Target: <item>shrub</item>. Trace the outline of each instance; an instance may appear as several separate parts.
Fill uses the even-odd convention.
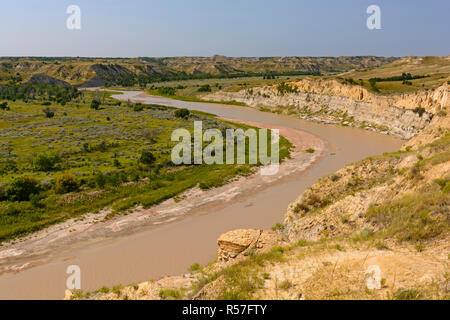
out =
[[[289,280],[285,280],[283,281],[279,284],[279,288],[283,290],[286,290],[292,287],[293,285]]]
[[[421,118],[424,113],[425,113],[425,109],[422,107],[415,107],[417,108],[413,109],[413,112],[418,114]]]
[[[106,183],[106,178],[104,174],[101,171],[97,171],[95,174],[94,178],[96,186],[99,188],[103,189]]]
[[[49,118],[53,118],[55,114],[53,110],[49,108],[45,108],[44,110],[43,108],[43,111],[46,117]]]
[[[144,108],[142,104],[138,103],[134,105],[133,110],[137,112],[143,111]]]
[[[13,160],[9,160],[9,159],[0,164],[0,175],[7,174],[11,172],[17,172],[18,170],[16,162]]]
[[[16,215],[20,214],[20,209],[19,209],[15,206],[13,204],[9,204],[6,208],[5,213],[7,216],[18,216]]]
[[[192,273],[200,270],[201,268],[200,264],[196,263],[195,263],[191,265],[188,270]]]
[[[175,289],[165,289],[159,291],[159,297],[163,300],[178,300],[182,298],[182,296],[181,292]]]
[[[1,186],[0,184],[0,201],[4,201],[7,200],[6,189],[6,185],[2,184]]]
[[[90,108],[91,108],[95,110],[99,110],[100,106],[100,104],[101,104],[99,100],[94,99],[94,100],[91,101]]]
[[[306,213],[310,211],[310,210],[309,206],[305,204],[302,202],[298,203],[297,203],[293,210],[295,214],[296,213],[300,213],[298,212],[302,211]]]
[[[393,298],[396,300],[420,300],[424,298],[424,297],[423,293],[419,290],[414,288],[401,288],[394,293]]]
[[[159,87],[157,90],[159,94],[163,95],[167,95],[171,96],[175,95],[176,91],[176,89],[172,87]]]
[[[284,227],[285,226],[281,223],[276,223],[272,228],[273,231],[282,230]]]
[[[381,92],[380,91],[376,85],[376,80],[370,79],[369,78],[369,83],[371,88],[373,91],[379,93],[377,92]]]
[[[147,165],[151,164],[155,162],[156,158],[152,153],[152,152],[145,150],[144,149],[141,153],[141,155],[139,161],[140,162]]]
[[[305,151],[308,153],[313,153],[316,151],[312,148],[309,148]]]
[[[59,194],[63,194],[71,192],[77,191],[79,186],[74,175],[70,173],[64,173],[56,177],[55,186],[55,192]]]
[[[127,178],[125,174],[124,173],[120,173],[116,171],[112,172],[111,172],[105,175],[106,182],[108,185],[117,186],[121,184],[119,183],[126,182]]]
[[[40,154],[35,158],[34,162],[34,166],[37,171],[50,171],[55,169],[55,165],[59,162],[59,157],[55,155],[45,154]]]
[[[115,167],[121,167],[121,164],[119,160],[118,159],[114,159],[113,164]]]
[[[110,288],[109,288],[105,286],[101,288],[97,291],[100,293],[102,293],[106,294],[110,292]]]
[[[4,103],[0,103],[0,109],[5,110],[10,110],[10,109],[7,102],[2,102]]]
[[[336,174],[332,174],[330,177],[330,179],[334,182],[338,181],[341,177],[341,175],[337,173]]]
[[[442,192],[446,194],[449,194],[450,192],[450,182],[449,180],[443,188],[442,187]]]
[[[26,177],[20,177],[13,181],[10,185],[6,187],[5,192],[7,198],[12,201],[29,201],[32,194],[38,194],[41,189],[40,183],[32,178]]]
[[[38,194],[31,194],[30,197],[30,202],[33,207],[40,208],[44,207],[44,204],[41,203],[42,197]]]
[[[450,184],[450,178],[437,178],[439,179],[435,179],[434,182],[439,185],[441,190],[443,190],[446,186],[449,182]]]
[[[190,111],[188,109],[182,108],[184,109],[179,109],[175,111],[174,115],[178,118],[182,118],[186,119],[190,115]]]
[[[209,84],[204,84],[206,85],[202,85],[198,90],[198,92],[211,92],[211,88]]]
[[[277,89],[280,95],[283,95],[287,93],[296,93],[297,91],[297,87],[293,86],[293,85],[288,83],[282,82],[277,87]]]

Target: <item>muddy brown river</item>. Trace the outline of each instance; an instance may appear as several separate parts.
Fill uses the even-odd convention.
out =
[[[322,177],[333,172],[347,164],[375,154],[397,150],[404,141],[394,137],[354,128],[308,122],[297,118],[258,111],[252,108],[208,103],[187,102],[158,97],[144,96],[139,91],[126,91],[119,99],[173,106],[212,113],[222,117],[262,123],[268,125],[297,129],[310,133],[327,142],[329,149],[325,155],[312,166],[302,173],[275,183],[260,191],[240,198],[225,207],[192,213],[176,221],[158,226],[144,227],[134,232],[77,243],[72,243],[52,254],[35,266],[16,273],[11,273],[0,276],[0,299],[63,299],[67,280],[66,268],[70,265],[78,265],[81,269],[81,282],[83,291],[95,290],[105,285],[109,286],[159,278],[163,276],[187,273],[187,268],[195,262],[204,264],[214,260],[217,249],[216,240],[220,234],[233,229],[244,228],[257,228],[266,229],[283,220],[286,209],[306,188]]]

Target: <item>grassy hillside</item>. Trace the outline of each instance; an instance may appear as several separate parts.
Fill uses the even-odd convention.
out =
[[[438,57],[427,56],[425,57],[407,57],[390,63],[375,67],[365,68],[341,74],[337,78],[349,83],[353,80],[355,85],[362,83],[365,88],[373,92],[384,94],[410,92],[427,89],[434,89],[446,81],[450,80],[450,56]],[[408,73],[413,76],[424,76],[417,79],[408,79],[395,81],[391,81],[393,77],[399,77],[404,73]],[[370,79],[377,79],[381,79],[375,82],[375,86],[371,85]]]
[[[275,57],[253,58],[234,58],[219,56],[211,57],[182,57],[160,58],[47,58],[23,57],[6,57],[0,58],[0,83],[11,82],[26,82],[34,75],[43,74],[69,83],[73,85],[101,86],[107,84],[117,84],[125,86],[141,86],[152,82],[182,79],[225,78],[271,74],[276,75],[292,75],[342,72],[357,68],[372,67],[395,61],[395,58],[372,57]]]

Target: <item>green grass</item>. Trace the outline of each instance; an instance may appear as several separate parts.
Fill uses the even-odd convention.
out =
[[[175,289],[164,289],[159,291],[159,297],[163,300],[179,300],[182,298],[182,294],[179,290]]]
[[[192,102],[210,103],[223,104],[231,105],[246,106],[246,104],[242,102],[234,101],[223,101],[207,100],[193,96],[172,95],[164,94],[163,94],[157,90],[147,90],[147,92],[151,95],[165,97],[177,100]]]
[[[141,111],[135,111],[134,105],[125,103],[117,106],[117,101],[110,98],[111,93],[84,92],[82,97],[65,106],[51,105],[56,117],[46,118],[42,111],[44,107],[37,104],[18,102],[10,103],[11,111],[0,111],[2,118],[6,120],[0,129],[0,242],[33,232],[62,221],[106,208],[112,208],[110,216],[123,213],[139,205],[149,207],[200,184],[204,190],[226,184],[232,177],[249,175],[255,170],[255,165],[198,165],[174,166],[170,160],[171,149],[177,143],[169,141],[173,129],[184,128],[193,131],[193,120],[203,120],[203,129],[248,127],[220,121],[205,113],[192,112],[187,120],[174,117],[175,108],[147,104]],[[5,189],[18,178],[26,176],[39,181],[42,187],[39,197],[31,201],[14,202],[5,200]],[[73,177],[78,185],[78,191],[62,195],[55,183],[56,178],[63,174]],[[50,171],[36,171],[35,158],[42,154],[58,155],[58,160]],[[280,136],[280,160],[288,157],[291,144],[284,138]],[[139,161],[143,150],[149,151],[157,158],[153,164],[144,164]],[[101,108],[95,111],[89,107],[90,100],[100,95],[102,102]]]
[[[371,207],[366,214],[366,218],[383,227],[379,234],[384,237],[394,237],[401,241],[411,241],[416,242],[430,239],[448,231],[448,221],[450,217],[450,195],[439,191],[427,193],[407,195],[398,200],[389,201],[378,206]]]
[[[250,254],[249,258],[239,263],[212,274],[203,275],[195,285],[194,290],[196,292],[200,291],[205,285],[214,281],[221,277],[222,277],[225,283],[220,292],[218,298],[220,300],[246,300],[251,299],[253,293],[259,288],[261,288],[267,276],[261,273],[262,268],[266,263],[285,262],[284,253],[289,249],[278,246],[272,248],[269,252],[261,254]]]
[[[421,300],[425,298],[424,294],[420,289],[414,288],[402,288],[393,293],[393,298],[395,300]]]

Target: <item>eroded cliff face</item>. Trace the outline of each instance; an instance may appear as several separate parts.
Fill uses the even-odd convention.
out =
[[[290,84],[291,88],[288,92],[282,92],[275,86],[260,87],[233,92],[218,92],[205,96],[205,99],[217,101],[234,101],[241,102],[256,108],[291,115],[297,115],[303,119],[359,127],[366,129],[394,135],[407,139],[411,138],[428,126],[434,115],[449,112],[450,106],[449,91],[449,84],[444,84],[435,90],[387,96],[382,96],[371,93],[364,88],[360,86],[342,84],[335,80],[325,80],[305,79]]]

